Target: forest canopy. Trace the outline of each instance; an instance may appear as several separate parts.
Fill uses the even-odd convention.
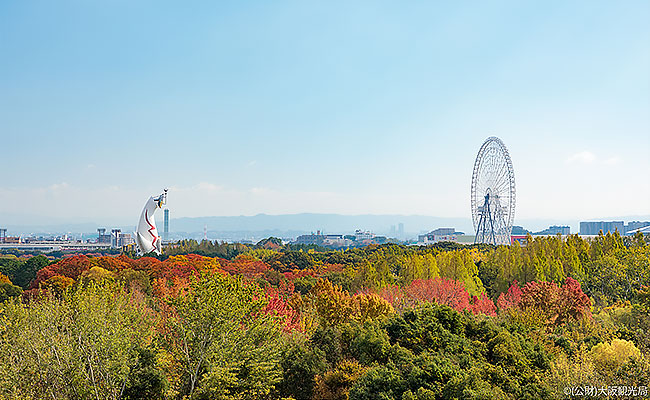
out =
[[[616,233],[585,240],[576,235],[567,237],[529,237],[528,246],[459,246],[446,244],[424,247],[390,244],[336,251],[319,248],[296,248],[271,239],[252,245],[182,241],[171,246],[162,257],[70,255],[63,258],[0,256],[0,399],[359,399],[514,399],[563,398],[577,387],[607,388],[624,385],[647,391],[650,373],[650,247],[642,236],[623,238]]]

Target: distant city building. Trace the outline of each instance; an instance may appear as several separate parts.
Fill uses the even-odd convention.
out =
[[[294,244],[311,245],[323,245],[323,244],[325,237],[324,235],[320,235],[322,234],[318,230],[316,234],[312,233],[307,235],[302,235],[298,236],[294,242]]]
[[[117,247],[121,247],[128,246],[136,243],[135,242],[135,241],[130,233],[118,233],[117,240]]]
[[[105,228],[99,228],[97,229],[98,233],[98,237],[97,242],[99,244],[111,244],[112,242],[112,238],[113,236],[109,234],[105,234],[106,230]]]
[[[323,237],[322,244],[326,246],[339,247],[347,247],[351,245],[353,241],[345,238],[343,234],[329,234],[327,235],[322,235]]]
[[[625,227],[625,234],[628,235],[633,235],[638,230],[643,230],[643,228],[647,228],[650,227],[650,221],[630,221]]]
[[[4,243],[5,241],[7,229],[5,228],[0,228],[0,243]]]
[[[555,235],[560,234],[564,236],[566,235],[570,235],[570,227],[568,226],[555,226],[555,225],[543,230],[535,233],[535,235]]]
[[[358,229],[354,232],[355,241],[360,242],[366,240],[372,240],[375,236],[372,232],[368,231],[365,231]]]
[[[399,223],[398,226],[398,236],[400,239],[404,237],[404,225],[403,223]]]
[[[346,247],[364,245],[374,243],[385,243],[388,239],[385,237],[381,237],[375,236],[371,231],[356,230],[354,235],[333,234],[323,234],[319,231],[306,235],[299,235],[293,243],[295,244],[314,245],[337,247]]]
[[[21,243],[21,239],[20,236],[5,236],[4,239],[3,243],[6,244],[16,244]]]
[[[456,233],[455,228],[438,228],[430,232],[430,234],[439,235],[452,235]]]
[[[650,225],[644,227],[635,229],[627,232],[626,234],[629,235],[634,235],[638,232],[642,233],[644,235],[650,235]]]
[[[111,247],[115,248],[120,247],[121,247],[119,244],[119,236],[121,233],[121,229],[112,229],[111,232],[112,232],[111,243]]]
[[[624,228],[624,221],[598,221],[596,222],[580,222],[580,235],[598,235],[602,231],[604,235],[608,232],[613,233],[617,231],[621,234],[625,233]]]
[[[418,235],[418,245],[425,245],[445,241],[458,242],[458,235],[454,228],[438,228],[428,233],[422,235]]]

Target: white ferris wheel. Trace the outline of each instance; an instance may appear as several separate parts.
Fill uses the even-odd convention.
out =
[[[480,148],[474,165],[471,188],[471,207],[473,223],[476,234],[475,243],[485,243],[497,245],[509,245],[514,218],[515,204],[515,182],[513,166],[508,152],[502,141],[496,137],[489,137]]]

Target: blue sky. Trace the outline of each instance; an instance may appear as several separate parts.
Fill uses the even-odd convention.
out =
[[[499,136],[510,150],[517,182],[517,217],[586,219],[650,213],[650,7],[649,1],[451,2],[241,2],[81,1],[0,2],[0,129],[3,169],[0,185],[0,216],[48,215],[76,221],[108,219],[131,221],[148,196],[170,186],[169,204],[176,216],[239,215],[309,212],[417,214],[469,218],[469,189],[474,158],[485,137]]]

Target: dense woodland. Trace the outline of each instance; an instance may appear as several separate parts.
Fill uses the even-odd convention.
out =
[[[642,388],[650,385],[650,246],[642,235],[623,239],[616,232],[587,241],[578,236],[529,238],[528,246],[464,246],[451,243],[422,247],[389,244],[337,251],[310,246],[283,246],[278,239],[269,238],[253,246],[208,242],[182,241],[167,249],[163,257],[69,255],[52,261],[45,256],[0,255],[0,399],[475,399],[521,399],[572,398],[573,388],[588,386],[601,391],[600,397],[624,398],[622,386]]]

